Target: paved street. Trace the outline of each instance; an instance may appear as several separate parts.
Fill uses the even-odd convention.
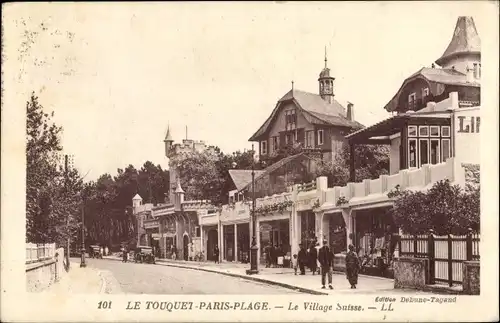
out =
[[[104,276],[107,284],[106,293],[113,293],[154,294],[295,294],[299,292],[288,289],[228,276],[195,270],[178,268],[159,265],[128,263],[123,263],[119,261],[100,259],[87,259],[88,266],[104,271]]]

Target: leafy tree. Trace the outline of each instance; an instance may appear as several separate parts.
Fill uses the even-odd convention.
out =
[[[376,179],[381,175],[388,174],[389,164],[389,147],[382,145],[355,145],[355,174],[357,182],[364,179]],[[321,176],[328,176],[329,186],[345,186],[349,180],[349,165],[350,155],[349,148],[346,144],[334,161],[328,161],[316,160],[316,169],[314,174],[316,177]]]
[[[426,192],[422,192],[402,191],[396,198],[392,213],[396,223],[405,233],[414,234],[423,234],[428,233],[430,229],[434,230],[436,234],[441,235],[451,234],[458,235],[466,234],[469,227],[475,232],[479,232],[480,214],[480,194],[479,189],[465,190],[458,185],[451,185],[448,179],[435,183],[431,189]]]

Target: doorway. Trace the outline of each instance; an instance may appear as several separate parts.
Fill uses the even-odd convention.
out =
[[[207,251],[206,249],[207,260],[211,261],[215,261],[215,257],[214,252],[215,247],[218,243],[218,233],[217,229],[212,229],[208,231],[207,236]]]

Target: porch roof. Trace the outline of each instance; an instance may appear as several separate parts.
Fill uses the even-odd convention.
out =
[[[348,135],[346,137],[349,143],[362,144],[390,144],[390,136],[400,132],[407,121],[411,119],[424,118],[430,118],[434,119],[439,118],[450,118],[450,113],[441,111],[429,111],[424,109],[414,113],[409,113],[399,114],[386,119],[366,128],[359,130]]]

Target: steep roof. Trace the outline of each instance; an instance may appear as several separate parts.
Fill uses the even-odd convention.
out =
[[[249,141],[255,140],[266,132],[269,128],[282,103],[287,102],[294,102],[297,107],[304,113],[304,115],[309,122],[314,123],[326,124],[357,129],[364,127],[359,122],[347,120],[345,109],[338,101],[334,100],[331,105],[324,100],[318,94],[292,89],[283,96],[278,102],[275,108],[271,114],[261,127],[252,136]]]
[[[231,169],[229,172],[230,176],[234,183],[237,190],[240,191],[247,185],[251,183],[252,179],[252,170],[246,170]],[[261,174],[265,171],[263,170],[254,170],[256,179],[260,174]]]
[[[172,137],[171,136],[169,126],[167,129],[166,135],[164,141],[173,141]]]
[[[443,54],[440,58],[436,60],[436,63],[441,66],[454,57],[461,54],[466,54],[471,53],[476,54],[480,54],[481,50],[481,41],[478,34],[477,30],[472,17],[460,16],[457,21],[457,23],[450,43],[447,48]]]
[[[424,67],[419,70],[406,79],[392,99],[388,102],[384,108],[387,111],[395,111],[399,100],[399,96],[406,85],[418,78],[423,79],[430,83],[435,84],[455,85],[469,87],[480,87],[480,80],[476,79],[472,80],[472,82],[468,82],[466,75],[453,69],[430,68]],[[439,95],[441,93],[431,93],[435,96]],[[431,92],[437,87],[430,87]]]

